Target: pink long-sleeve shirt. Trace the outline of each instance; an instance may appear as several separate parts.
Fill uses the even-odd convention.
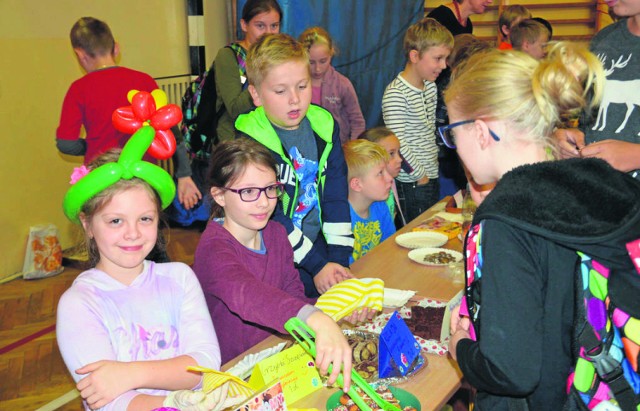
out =
[[[142,272],[128,287],[98,269],[91,269],[80,274],[69,289],[62,296],[58,305],[56,331],[58,344],[64,361],[76,383],[86,376],[74,373],[79,367],[101,360],[111,360],[123,362],[170,359],[182,355],[192,356],[200,366],[219,370],[221,362],[219,345],[201,288],[193,272],[187,265],[180,263],[157,264],[146,260]],[[139,394],[166,395],[166,390],[137,389],[126,392],[107,405],[103,410],[126,410],[132,399]]]

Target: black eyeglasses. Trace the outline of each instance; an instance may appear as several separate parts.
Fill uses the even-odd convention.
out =
[[[454,149],[456,148],[455,141],[455,137],[451,131],[453,128],[476,121],[474,118],[470,120],[460,121],[444,126],[438,127],[438,132],[444,144],[449,148]],[[493,131],[489,129],[489,133],[495,141],[500,141],[500,138]]]
[[[263,191],[268,199],[276,199],[280,197],[284,192],[284,185],[281,183],[276,183],[262,188],[256,187],[248,187],[240,189],[235,189],[227,187],[224,187],[224,189],[230,191],[239,195],[241,200],[245,202],[253,202],[258,200]]]

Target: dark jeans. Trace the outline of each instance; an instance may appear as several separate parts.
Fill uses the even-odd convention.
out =
[[[440,190],[438,178],[432,178],[427,184],[419,185],[416,183],[405,183],[396,181],[399,202],[407,223],[413,220],[440,200]]]

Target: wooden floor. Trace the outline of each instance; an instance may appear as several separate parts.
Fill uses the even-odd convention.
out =
[[[55,338],[56,307],[61,294],[69,287],[81,270],[67,267],[62,274],[46,279],[26,281],[21,279],[0,285],[0,410],[36,410],[74,390],[75,384],[66,369],[60,355]],[[196,229],[171,228],[165,231],[168,253],[172,260],[192,264],[194,252],[201,233]],[[61,406],[47,406],[46,410],[78,411],[82,409],[79,397]]]

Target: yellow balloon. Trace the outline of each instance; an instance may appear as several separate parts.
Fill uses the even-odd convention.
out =
[[[166,105],[167,105],[168,101],[166,94],[163,90],[159,89],[154,89],[151,93],[156,105],[156,109],[158,109]]]
[[[139,90],[131,89],[127,94],[127,100],[130,102],[128,103],[132,103],[133,96],[139,92]]]

